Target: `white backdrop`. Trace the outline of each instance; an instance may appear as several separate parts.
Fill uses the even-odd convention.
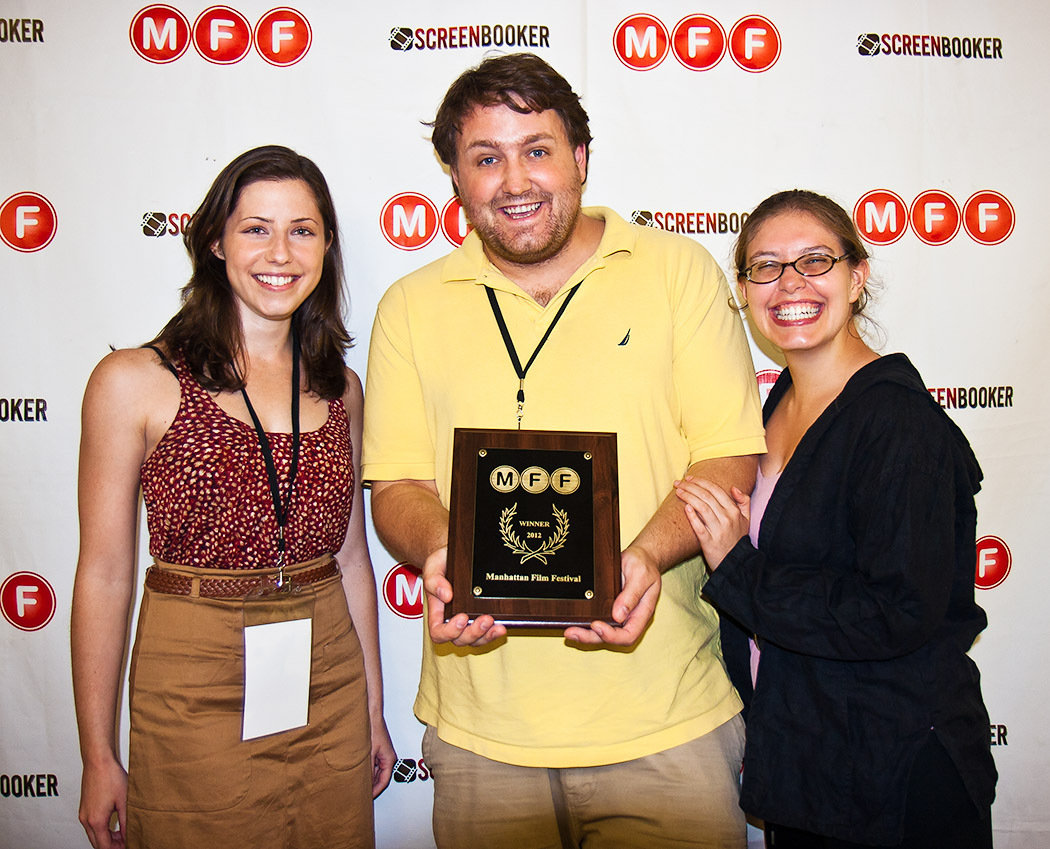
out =
[[[875,310],[888,351],[905,350],[970,438],[987,476],[979,501],[979,598],[991,621],[972,653],[982,669],[1000,780],[994,815],[997,847],[1050,846],[1050,816],[1043,784],[1050,775],[1050,736],[1039,718],[1050,693],[1042,667],[1050,644],[1042,604],[1050,579],[1038,566],[1036,521],[1048,514],[1047,394],[1041,390],[1050,267],[1044,257],[1050,110],[1042,48],[1050,28],[1050,7],[1035,0],[766,1],[538,0],[528,4],[411,0],[382,4],[305,0],[270,15],[272,0],[234,0],[234,9],[207,12],[203,0],[151,7],[140,0],[7,0],[0,15],[0,75],[4,120],[0,135],[0,280],[4,317],[0,351],[0,648],[0,847],[86,847],[76,816],[80,771],[69,675],[68,620],[77,544],[75,489],[80,400],[87,375],[109,348],[141,345],[172,315],[189,268],[178,234],[218,170],[240,151],[264,143],[284,143],[315,159],[329,178],[342,222],[356,346],[348,359],[363,377],[374,305],[394,278],[452,249],[433,216],[451,199],[450,183],[430,147],[426,126],[451,79],[494,49],[532,48],[559,69],[582,94],[595,138],[585,201],[695,236],[725,265],[739,217],[773,190],[801,186],[829,194],[852,210],[871,238],[882,293]],[[418,588],[373,539],[389,723],[401,758],[396,780],[376,804],[380,847],[430,847],[431,784],[419,752],[421,728],[411,715],[422,638]],[[755,346],[756,370],[778,367]],[[247,30],[261,41],[237,59]],[[203,36],[199,51],[188,35],[199,17]],[[425,219],[412,216],[429,201],[435,210]],[[719,26],[729,42],[718,60]]]

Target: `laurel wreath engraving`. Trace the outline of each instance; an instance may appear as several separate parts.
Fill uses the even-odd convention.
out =
[[[517,502],[503,510],[500,517],[500,533],[504,544],[513,554],[522,555],[520,565],[534,558],[547,565],[546,555],[550,555],[564,546],[569,530],[569,518],[566,512],[552,505],[552,510],[556,523],[555,533],[538,548],[532,549],[519,538],[513,527],[513,520],[517,510]]]

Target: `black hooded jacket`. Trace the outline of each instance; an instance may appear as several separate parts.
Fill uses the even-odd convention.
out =
[[[981,471],[965,436],[928,393],[917,371],[902,353],[880,358],[860,369],[804,435],[776,485],[762,519],[757,550],[744,536],[705,584],[704,595],[741,628],[724,622],[723,644],[733,680],[749,701],[741,806],[747,812],[770,821],[855,842],[891,844],[899,842],[909,771],[931,728],[956,765],[975,804],[984,812],[993,800],[996,774],[989,748],[989,720],[980,692],[978,669],[966,654],[987,619],[974,600],[976,510],[973,496],[980,489]],[[757,633],[762,653],[754,694],[747,665],[746,637]],[[766,421],[791,384],[790,371],[783,371],[763,409]]]

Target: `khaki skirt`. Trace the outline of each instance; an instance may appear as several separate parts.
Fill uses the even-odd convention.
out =
[[[130,672],[130,734],[127,844],[130,849],[177,849],[207,846],[250,846],[254,849],[374,847],[371,748],[362,650],[352,624],[339,573],[298,587],[295,592],[243,597],[206,597],[208,581],[272,575],[272,570],[238,571],[166,566],[146,581]],[[244,625],[306,617],[313,618],[308,725],[248,741],[241,740],[244,690]],[[285,575],[305,574],[321,560],[285,569]],[[189,595],[173,594],[172,586],[189,578]]]

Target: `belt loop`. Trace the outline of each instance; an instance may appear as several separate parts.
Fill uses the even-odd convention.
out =
[[[190,597],[199,598],[200,594],[201,578],[198,576],[193,576],[191,582]]]

